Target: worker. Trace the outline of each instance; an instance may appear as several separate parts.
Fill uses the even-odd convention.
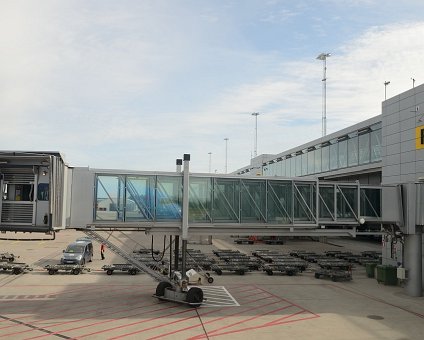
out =
[[[105,258],[104,254],[105,250],[105,245],[106,244],[102,243],[100,249],[101,255],[101,259],[104,260]]]

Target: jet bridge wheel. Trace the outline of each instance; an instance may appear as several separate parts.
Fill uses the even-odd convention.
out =
[[[197,287],[193,287],[189,289],[186,296],[186,301],[193,307],[199,307],[203,301],[203,290]]]
[[[171,283],[170,283],[166,281],[161,281],[156,288],[156,296],[160,297],[164,296],[165,292],[165,289],[168,288],[172,287]]]

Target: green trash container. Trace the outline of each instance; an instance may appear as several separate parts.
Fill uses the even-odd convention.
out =
[[[378,265],[377,268],[377,281],[386,285],[397,285],[397,269],[395,266],[385,265]]]
[[[377,265],[376,263],[367,263],[366,266],[366,273],[367,277],[372,278],[376,277],[375,276],[375,269]]]

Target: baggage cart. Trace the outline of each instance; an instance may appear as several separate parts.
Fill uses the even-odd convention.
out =
[[[85,267],[85,265],[69,264],[54,264],[52,265],[47,265],[44,267],[47,271],[49,275],[54,275],[61,271],[62,272],[68,272],[74,274],[72,275],[77,275],[81,273],[88,272],[90,272],[90,269]]]
[[[113,264],[111,265],[106,265],[102,266],[102,269],[107,272],[105,273],[108,275],[112,275],[114,271],[127,272],[131,275],[136,275],[140,270],[134,266],[130,264]]]

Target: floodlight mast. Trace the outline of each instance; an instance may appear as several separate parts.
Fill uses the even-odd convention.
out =
[[[257,130],[258,132],[257,127],[257,116],[261,113],[257,112],[255,112],[250,115],[255,116],[255,131],[254,148],[254,157],[257,157],[257,143],[258,135]]]
[[[329,53],[322,53],[318,55],[316,59],[321,60],[323,61],[323,65],[322,92],[322,136],[326,136],[326,82],[327,80],[326,75],[326,71],[327,67],[326,66],[326,59],[332,55]]]
[[[227,137],[224,138],[225,142],[225,174],[227,174],[228,166],[227,168],[228,164],[228,142],[229,138]]]
[[[386,81],[384,82],[385,90],[385,101],[387,97],[387,95],[386,97],[387,91],[387,87],[390,83],[390,81]]]

